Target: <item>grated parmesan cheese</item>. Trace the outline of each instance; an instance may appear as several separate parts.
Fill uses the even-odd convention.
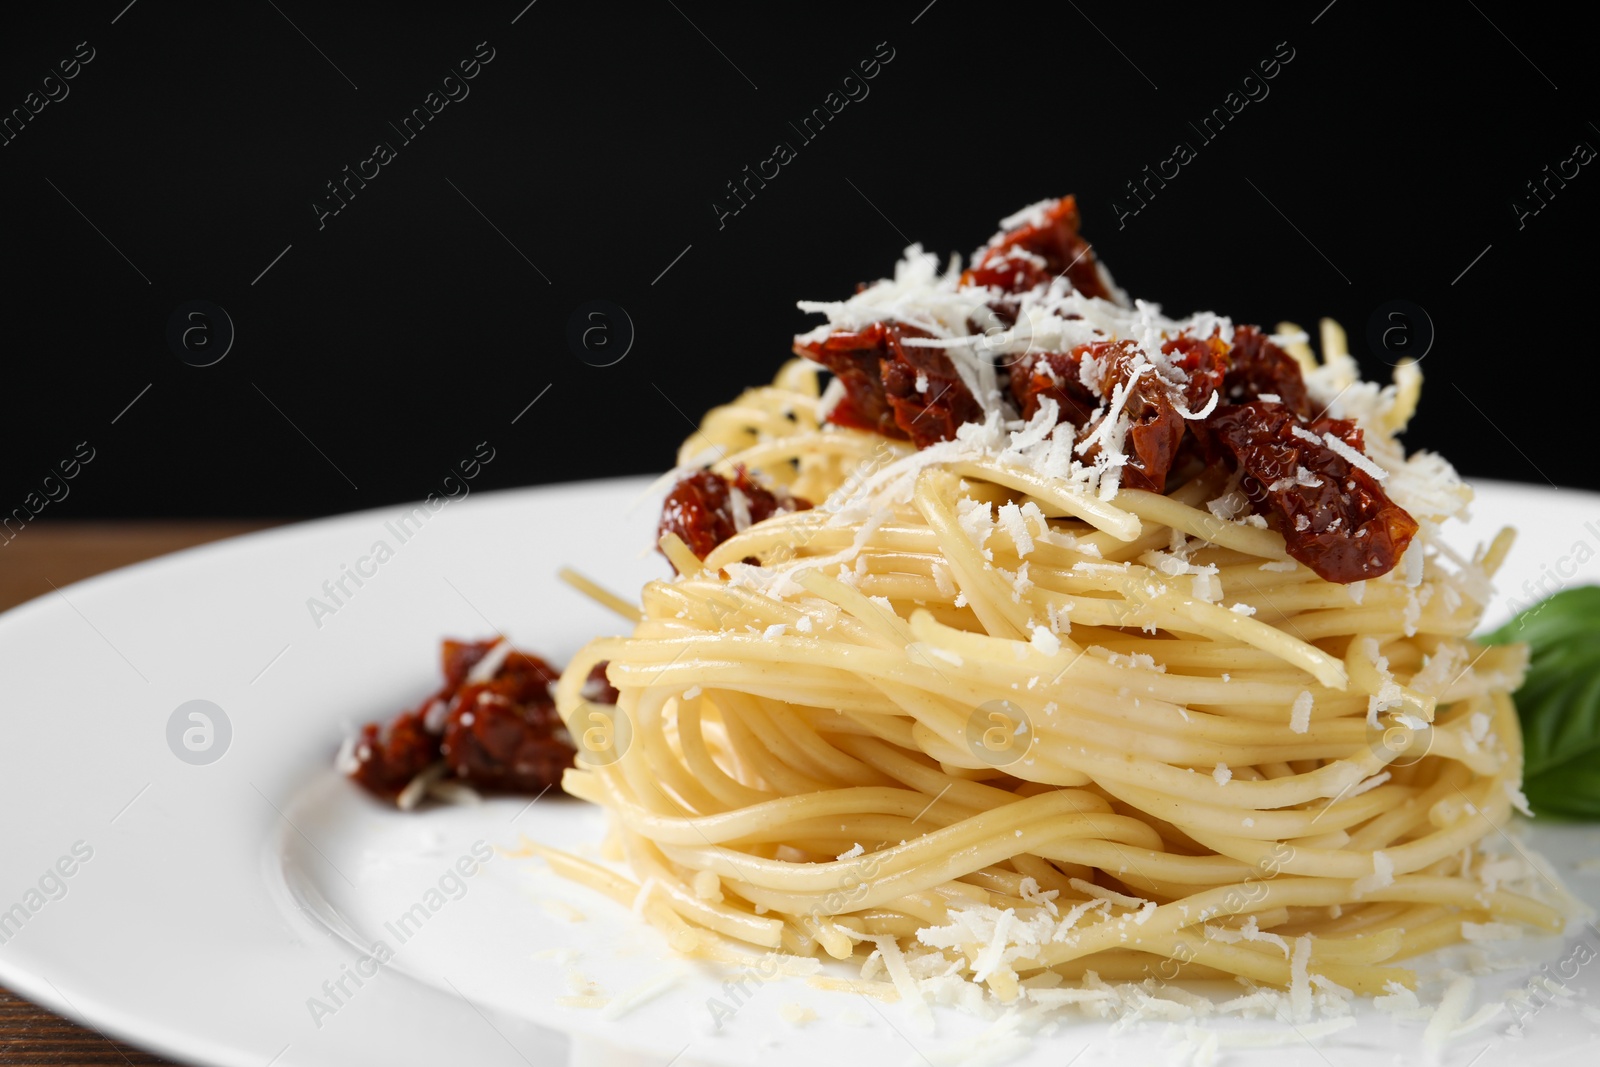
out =
[[[1366,456],[1353,448],[1331,432],[1325,432],[1322,439],[1330,450],[1344,459],[1354,467],[1362,471],[1380,483],[1387,480],[1389,474]]]
[[[1075,890],[1088,896],[1130,909],[1142,908],[1148,901],[1099,886],[1081,879],[1074,877],[1069,879],[1069,884]]]
[[[1313,695],[1308,691],[1302,691],[1296,698],[1292,705],[1290,721],[1290,730],[1295,733],[1303,734],[1308,732],[1313,708]]]
[[[477,685],[489,682],[496,676],[513,650],[511,642],[502,636],[474,666],[467,674],[466,685]]]
[[[1477,923],[1465,921],[1461,922],[1461,934],[1464,940],[1473,941],[1515,940],[1523,938],[1521,928],[1513,924],[1494,922]]]
[[[1308,968],[1311,946],[1311,936],[1303,935],[1295,939],[1291,961],[1290,1003],[1293,1017],[1297,1022],[1307,1021],[1311,1018],[1312,1004]]]
[[[1000,506],[998,513],[999,524],[1003,527],[1007,535],[1013,542],[1019,556],[1025,557],[1034,550],[1034,541],[1028,530],[1021,508],[1015,503],[1009,502]]]
[[[1357,897],[1363,896],[1367,893],[1393,884],[1393,862],[1384,850],[1375,850],[1373,854],[1373,873],[1357,879],[1351,887]]]
[[[673,968],[660,975],[646,980],[620,994],[603,1008],[601,1014],[607,1020],[619,1019],[651,1000],[681,984],[686,976],[686,970],[682,968]]]

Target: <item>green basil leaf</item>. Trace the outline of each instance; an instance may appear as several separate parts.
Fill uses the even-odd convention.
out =
[[[1530,646],[1530,661],[1526,679],[1514,696],[1524,737],[1524,791],[1537,814],[1575,819],[1600,820],[1600,585],[1567,589],[1525,610],[1506,625],[1478,640],[1490,644],[1525,642]]]

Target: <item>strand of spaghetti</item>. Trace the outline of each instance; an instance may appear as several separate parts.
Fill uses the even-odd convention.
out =
[[[947,872],[971,873],[1018,852],[1029,852],[1054,840],[1088,836],[1155,848],[1160,839],[1148,826],[1131,817],[1096,812],[1078,813],[1068,790],[1027,798],[977,815],[874,854],[880,874],[858,907],[875,906],[904,893],[930,888],[957,875],[946,876]],[[733,856],[730,850],[715,846],[680,846],[663,844],[663,850],[680,863],[692,856],[707,863],[718,875],[744,884],[749,889],[798,894],[831,892],[850,865],[847,860],[799,864],[753,856]],[[905,885],[894,881],[906,877]]]
[[[840,782],[830,774],[825,764],[813,759],[786,737],[765,710],[765,702],[759,694],[719,689],[721,703],[730,710],[725,721],[734,725],[732,736],[737,740],[740,751],[753,760],[758,752],[763,776],[782,783],[786,794],[820,792],[841,784],[861,784]]]
[[[1364,591],[1360,601],[1348,586],[1333,586],[1322,582],[1263,588],[1257,577],[1241,575],[1235,578],[1219,577],[1223,600],[1248,604],[1255,609],[1255,617],[1277,621],[1288,620],[1308,611],[1341,609],[1359,606],[1390,609],[1396,612],[1403,611],[1409,600],[1408,590],[1382,587]]]
[[[1181,902],[1161,905],[1142,923],[1130,925],[1108,920],[1081,927],[1074,940],[1044,945],[1033,957],[1018,961],[1016,967],[1046,966],[1088,956],[1107,948],[1144,945],[1188,927],[1224,915],[1235,915],[1281,906],[1326,906],[1350,899],[1351,881],[1333,878],[1280,878],[1247,886],[1220,887],[1195,894]],[[1558,910],[1506,891],[1489,891],[1460,879],[1408,876],[1397,878],[1392,885],[1370,891],[1366,896],[1375,901],[1436,901],[1514,919],[1550,930],[1560,930],[1565,919]]]
[[[807,359],[795,358],[784,361],[773,383],[774,390],[803,396],[814,400],[820,396],[819,379],[819,367]]]
[[[1436,701],[1434,697],[1420,693],[1410,687],[1396,683],[1384,667],[1381,671],[1377,663],[1381,642],[1379,638],[1369,636],[1352,641],[1344,661],[1350,685],[1359,691],[1376,695],[1388,687],[1393,686],[1393,695],[1387,699],[1391,707],[1404,706],[1412,714],[1430,723],[1434,718]]]
[[[770,826],[779,826],[808,819],[874,814],[887,814],[916,817],[928,807],[927,797],[914,791],[881,787],[846,787],[803,796],[787,796],[727,812],[697,817],[671,817],[646,810],[637,805],[619,800],[613,809],[625,825],[659,844],[709,845],[738,840]],[[1087,793],[1062,796],[1060,803],[1073,813],[1105,812],[1105,801]]]
[[[1000,578],[959,525],[955,515],[945,506],[940,498],[954,492],[955,478],[929,469],[919,476],[912,501],[938,537],[940,547],[960,586],[983,625],[990,634],[1015,637],[1027,632],[1029,621],[1027,609],[1011,601],[1008,590],[1000,585]]]
[[[714,811],[720,806],[714,794],[688,772],[666,741],[668,702],[678,700],[673,694],[656,689],[634,695],[631,724],[633,747],[645,757],[639,760],[623,761],[620,765],[635,794],[649,795],[656,794],[692,811]]]
[[[1291,962],[1281,957],[1274,958],[1243,945],[1230,945],[1203,938],[1173,936],[1159,940],[1152,939],[1151,951],[1162,957],[1184,959],[1233,975],[1283,987],[1290,986],[1292,978]],[[1415,986],[1415,973],[1404,968],[1371,966],[1360,963],[1347,964],[1333,961],[1318,961],[1317,974],[1355,992],[1371,996],[1384,992],[1389,983],[1396,982],[1408,988]],[[1088,958],[1092,961],[1099,959],[1097,955]]]
[[[750,391],[731,404],[716,410],[715,416],[706,419],[701,432],[722,444],[734,439],[759,440],[790,429],[786,424],[790,421],[784,414],[763,403],[771,397]],[[797,402],[790,407],[791,414],[798,415],[805,409]],[[815,404],[809,404],[806,413],[814,416]]]
[[[1392,871],[1402,873],[1419,869],[1459,851],[1468,844],[1481,838],[1485,830],[1476,816],[1460,818],[1448,826],[1416,839],[1381,850],[1383,859],[1377,861],[1378,850],[1365,852],[1299,847],[1280,864],[1289,873],[1323,875],[1359,879],[1376,875],[1380,864]],[[1265,842],[1186,827],[1187,833],[1207,848],[1250,864],[1262,864],[1272,857]],[[1478,795],[1478,812],[1490,827],[1504,822],[1509,813],[1509,802],[1498,779],[1490,779]]]
[[[1314,372],[1318,366],[1316,358],[1301,327],[1292,322],[1284,321],[1277,324],[1276,331],[1278,335],[1295,339],[1282,344],[1283,349],[1294,359],[1304,373]]]
[[[1297,638],[1268,625],[1218,605],[1183,597],[1164,583],[1146,583],[1130,580],[1126,586],[1130,599],[1139,602],[1141,610],[1132,621],[1136,625],[1141,621],[1159,622],[1162,615],[1182,620],[1200,632],[1238,641],[1275,654],[1285,662],[1301,667],[1328,688],[1342,690],[1348,685],[1343,663],[1302,638]]]
[[[559,579],[631,622],[637,623],[641,620],[642,614],[639,608],[573,569],[569,567],[561,567],[557,573]]]
[[[1048,654],[1031,645],[1019,650],[1015,642],[957,630],[919,612],[912,615],[911,630],[917,640],[949,650],[959,656],[993,667],[1005,679],[1045,674],[1055,676],[1071,670],[1071,696],[1078,699],[1080,710],[1092,710],[1094,705],[1081,702],[1088,692],[1119,699],[1120,703],[1105,709],[1107,716],[1138,719],[1141,728],[1163,728],[1198,738],[1235,739],[1275,737],[1256,722],[1238,722],[1225,715],[1185,715],[1178,712],[1179,706],[1211,703],[1286,705],[1307,689],[1303,680],[1287,684],[1251,682],[1248,675],[1227,681],[1195,678],[1111,662],[1075,647],[1069,639],[1060,641],[1061,649]],[[1283,732],[1274,738],[1281,742],[1301,740],[1283,724]],[[1120,699],[1129,692],[1138,694],[1142,702],[1137,708]],[[1367,701],[1353,697],[1345,706],[1365,712]],[[1325,713],[1335,705],[1323,703]],[[1146,711],[1145,700],[1155,711]]]
[[[900,751],[878,740],[862,737],[839,737],[835,742],[839,747],[873,763],[898,780],[935,799],[937,803],[973,809],[987,809],[1009,801],[1017,794],[978,782],[948,775],[943,768],[929,765],[905,751]],[[1089,784],[1088,776],[1083,776],[1074,786]],[[1093,810],[1111,810],[1108,802],[1101,800],[1103,806]]]
[[[910,629],[891,609],[873,601],[847,585],[816,570],[808,568],[796,573],[794,577],[796,584],[818,596],[831,601],[839,606],[860,622],[878,647],[891,650],[904,648],[911,640]]]
[[[1503,527],[1485,550],[1479,564],[1491,578],[1498,570],[1511,548],[1516,536],[1515,530],[1510,527]]]
[[[1236,550],[1247,555],[1273,561],[1288,560],[1282,535],[1268,529],[1260,528],[1244,523],[1221,519],[1169,497],[1137,489],[1122,489],[1115,496],[1114,501],[1127,511],[1146,521],[1183,532],[1214,545]]]
[[[1491,918],[1492,913],[1484,910],[1471,910],[1463,909],[1424,922],[1413,919],[1407,923],[1403,935],[1402,947],[1396,955],[1396,959],[1407,959],[1459,942],[1462,937],[1462,922],[1467,921],[1483,921]]]
[[[1067,751],[1036,755],[1035,776],[1042,776],[1047,767],[1059,766],[1109,782],[1124,781],[1156,784],[1168,794],[1194,800],[1211,800],[1222,787],[1209,775],[1199,775],[1159,762],[1128,763],[1129,746],[1142,753],[1151,750],[1153,742],[1148,736],[1126,735],[1127,745],[1105,744],[1103,729],[1095,734],[1072,734],[1072,739],[1085,742]],[[1363,745],[1349,761],[1335,763],[1292,778],[1229,782],[1227,795],[1243,808],[1256,810],[1304,803],[1338,795],[1383,768],[1380,756]],[[1262,751],[1295,753],[1301,750],[1291,747],[1285,749],[1239,750],[1247,758],[1257,758]],[[958,723],[945,738],[953,749],[963,743]],[[1046,740],[1057,735],[1047,722],[1038,729]],[[1361,728],[1353,726],[1349,733],[1352,742],[1359,742]],[[1191,748],[1186,751],[1204,753],[1208,750]],[[970,759],[963,751],[956,758]]]
[[[666,897],[663,903],[682,916],[718,933],[764,947],[775,948],[781,944],[781,923],[715,902],[702,899],[684,885],[661,860],[659,852],[647,838],[625,834],[625,853],[634,870],[653,882]]]
[[[638,889],[605,869],[575,856],[545,846],[530,845],[531,852],[543,859],[555,870],[576,882],[587,885],[630,907],[637,897]],[[647,901],[644,907],[646,918],[663,931],[672,947],[681,953],[693,954],[702,943],[702,937],[673,911],[658,901]]]
[[[708,744],[705,736],[703,714],[708,702],[686,700],[680,707],[678,722],[679,743],[686,769],[712,793],[720,803],[728,808],[743,808],[765,802],[773,798],[772,790],[756,788],[737,776],[726,772],[719,765]]]
[[[1374,964],[1393,959],[1401,952],[1404,942],[1403,933],[1396,929],[1386,929],[1373,934],[1346,938],[1316,936],[1311,940],[1309,960],[1312,964],[1331,962],[1351,964]],[[1245,940],[1238,943],[1240,948],[1282,958],[1288,957],[1278,941],[1287,939],[1279,937],[1271,939]],[[1233,929],[1225,926],[1213,927],[1208,925],[1205,929],[1206,936],[1232,943],[1222,931]]]
[[[1192,837],[1198,834],[1227,834],[1244,839],[1271,842],[1307,836],[1314,825],[1325,832],[1357,825],[1371,819],[1397,801],[1410,795],[1411,790],[1401,786],[1382,786],[1318,812],[1307,810],[1249,810],[1249,815],[1237,807],[1214,806],[1163,795],[1155,791],[1119,782],[1108,782],[1101,785],[1116,798],[1177,825]]]
[[[1470,768],[1455,765],[1439,769],[1434,781],[1425,789],[1418,791],[1391,809],[1383,812],[1350,834],[1345,847],[1358,852],[1369,852],[1385,849],[1428,823],[1444,828],[1458,821],[1466,812],[1452,810],[1459,788],[1467,784],[1473,776]]]
[[[698,574],[702,569],[700,561],[677,535],[669,532],[660,537],[659,545],[662,552],[680,573],[691,575]]]
[[[964,460],[949,464],[946,468],[951,474],[978,478],[1024,493],[1042,503],[1081,520],[1125,542],[1130,542],[1139,536],[1142,528],[1138,518],[1127,510],[1112,505],[1088,493],[1072,489],[1062,483],[1046,479],[1020,467],[1010,467],[994,462]]]
[[[1397,622],[1404,626],[1405,619],[1397,620],[1393,611],[1385,608],[1363,608],[1353,610],[1309,612],[1295,617],[1295,633],[1302,641],[1314,642],[1330,638],[1392,632]],[[1467,637],[1477,625],[1476,613],[1464,608],[1451,611],[1431,599],[1421,610],[1414,623],[1416,632],[1463,638]]]
[[[741,449],[714,463],[711,470],[731,476],[737,467],[768,469],[778,469],[801,456],[816,457],[831,456],[860,458],[877,446],[867,435],[849,436],[835,432],[814,431],[765,441]]]

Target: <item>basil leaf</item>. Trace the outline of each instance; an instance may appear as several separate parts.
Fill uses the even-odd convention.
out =
[[[1530,662],[1526,680],[1514,696],[1524,737],[1524,791],[1537,814],[1600,821],[1600,585],[1567,589],[1525,610],[1504,627],[1478,639],[1487,644],[1526,642],[1530,647]]]

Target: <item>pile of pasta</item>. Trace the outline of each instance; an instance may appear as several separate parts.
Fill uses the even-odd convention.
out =
[[[1421,485],[1410,495],[1422,528],[1404,560],[1383,578],[1339,586],[1289,558],[1280,534],[1207,505],[1237,489],[1225,470],[1203,468],[1168,496],[1123,488],[1105,500],[1042,477],[996,444],[915,452],[908,443],[824,424],[816,368],[795,360],[774,381],[710,412],[679,458],[731,477],[740,468],[819,505],[752,524],[699,560],[669,534],[661,546],[682,574],[645,586],[632,635],[594,640],[572,661],[557,688],[558,707],[581,748],[563,788],[610,813],[610,855],[633,873],[541,848],[551,864],[645,914],[682,953],[745,959],[751,952],[854,961],[862,970],[839,984],[920,1000],[931,982],[960,982],[990,1000],[1040,999],[1097,979],[1240,978],[1309,996],[1308,982],[1370,996],[1417,983],[1406,960],[1462,939],[1464,924],[1497,922],[1559,932],[1563,908],[1479,877],[1480,846],[1520,803],[1521,741],[1511,698],[1526,661],[1521,646],[1479,647],[1472,639],[1511,531],[1466,559],[1441,541],[1437,524],[1471,498],[1460,482]],[[1393,440],[1414,409],[1421,376],[1408,365],[1386,391],[1363,382],[1368,452],[1397,475],[1427,479]],[[1359,382],[1339,327],[1324,322],[1321,362],[1290,323],[1277,335],[1324,395]],[[599,662],[619,695],[615,708],[585,700],[584,681]]]

